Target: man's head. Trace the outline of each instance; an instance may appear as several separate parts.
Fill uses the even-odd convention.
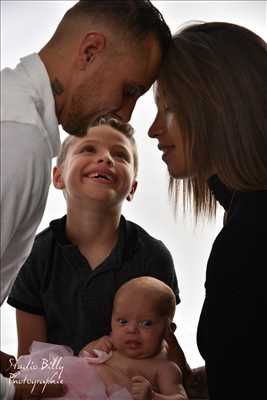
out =
[[[56,109],[59,122],[68,133],[80,136],[84,134],[85,127],[97,118],[104,115],[110,114],[124,121],[129,121],[137,99],[147,91],[157,76],[163,53],[167,48],[171,38],[170,32],[161,15],[155,7],[147,0],[119,0],[115,1],[81,0],[65,14],[54,35],[50,41],[40,53],[41,57],[47,68],[55,95]]]
[[[56,188],[63,189],[68,205],[72,204],[89,206],[90,202],[100,202],[106,206],[116,207],[121,205],[124,199],[131,200],[134,194],[137,185],[136,178],[138,167],[137,149],[133,135],[134,131],[132,127],[128,124],[112,118],[107,119],[101,118],[96,125],[91,126],[87,130],[87,134],[81,138],[70,136],[63,142],[61,148],[57,161],[57,165],[54,169],[53,174],[53,181]]]
[[[132,358],[146,358],[155,355],[160,352],[163,339],[165,335],[172,325],[172,320],[175,312],[176,302],[175,296],[171,288],[161,281],[153,277],[145,276],[130,280],[121,286],[116,293],[113,304],[112,323],[112,340],[115,348],[119,351]]]

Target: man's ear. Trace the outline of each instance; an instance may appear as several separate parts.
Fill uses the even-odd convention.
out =
[[[136,180],[133,183],[130,191],[126,198],[129,202],[130,201],[132,200],[137,187],[137,183],[138,184]]]
[[[86,68],[90,62],[94,59],[95,55],[100,52],[105,48],[106,43],[106,39],[104,35],[104,34],[97,32],[88,32],[83,38],[80,44],[79,53],[79,61],[80,69],[82,70],[86,69]]]
[[[65,188],[65,185],[62,176],[62,167],[55,166],[53,169],[53,183],[55,188],[61,190]]]

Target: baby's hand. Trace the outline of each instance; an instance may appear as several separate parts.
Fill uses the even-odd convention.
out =
[[[113,348],[112,340],[111,340],[110,336],[104,336],[99,339],[91,342],[84,347],[81,351],[80,354],[85,351],[86,352],[87,352],[92,356],[96,356],[93,351],[94,349],[101,350],[107,353],[109,353]]]
[[[145,378],[141,376],[136,376],[132,378],[132,384],[131,393],[133,397],[134,400],[152,400],[153,398],[153,393],[152,386],[149,381]]]

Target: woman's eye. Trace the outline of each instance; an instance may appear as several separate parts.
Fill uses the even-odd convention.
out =
[[[165,113],[169,113],[172,112],[170,106],[166,104],[164,106],[164,111]]]
[[[119,319],[118,321],[120,325],[126,325],[128,321],[125,319]]]
[[[147,328],[145,327],[150,327],[152,325],[152,321],[148,320],[143,320],[145,321],[140,321],[139,324],[141,326]]]

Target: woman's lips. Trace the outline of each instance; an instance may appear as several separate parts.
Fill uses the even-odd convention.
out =
[[[164,162],[167,162],[168,157],[172,152],[175,148],[175,146],[173,145],[158,145],[159,150],[163,152],[162,158]]]

